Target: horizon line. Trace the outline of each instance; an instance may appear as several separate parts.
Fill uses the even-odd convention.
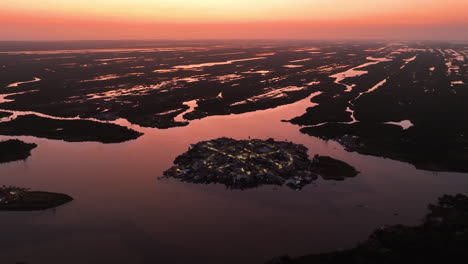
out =
[[[461,42],[468,41],[468,38],[464,39],[447,39],[443,40],[435,38],[408,39],[398,38],[365,38],[367,37],[353,39],[349,38],[310,38],[305,37],[303,38],[290,38],[284,37],[272,38],[264,37],[262,38],[143,38],[101,39],[86,38],[80,39],[6,39],[0,39],[0,42],[85,42],[100,41],[105,42],[128,41],[335,41],[358,42],[366,41],[387,42],[395,41],[400,42]]]

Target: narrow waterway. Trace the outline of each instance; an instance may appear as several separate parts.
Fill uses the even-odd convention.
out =
[[[35,76],[33,80],[20,82],[13,83],[7,86],[7,88],[13,87],[17,87],[22,84],[32,83],[36,82],[41,81],[41,79],[36,77]]]

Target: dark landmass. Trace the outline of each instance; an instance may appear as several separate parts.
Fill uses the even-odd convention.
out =
[[[349,106],[349,102],[352,98],[352,94],[343,94],[343,87],[334,83],[332,78],[327,78],[314,87],[317,89],[327,91],[313,98],[313,101],[319,105],[307,108],[306,113],[289,121],[294,124],[305,126],[306,125],[315,125],[327,122],[352,122],[351,114],[345,110]]]
[[[44,118],[33,115],[27,115],[25,116],[21,116],[11,121],[0,123],[0,135],[27,136],[32,136],[51,139],[58,139],[70,142],[75,142],[94,141],[104,143],[118,143],[135,139],[141,136],[143,134],[118,125],[82,120],[59,120]]]
[[[355,177],[359,173],[348,164],[328,157],[315,156],[313,160],[309,159],[306,147],[289,142],[279,142],[272,139],[264,140],[236,140],[228,138],[221,138],[213,140],[200,142],[194,145],[185,153],[177,157],[175,161],[175,166],[164,172],[165,177],[173,177],[185,182],[209,184],[213,183],[222,184],[231,189],[246,189],[268,184],[273,185],[286,185],[294,189],[299,189],[312,182],[321,176],[325,179],[342,180],[348,177]]]
[[[317,89],[309,83],[326,78],[330,74],[340,70],[333,67],[345,67],[366,62],[367,49],[380,47],[376,43],[341,46],[329,43],[300,41],[214,42],[208,41],[204,43],[168,42],[124,42],[120,44],[113,42],[99,42],[93,51],[91,43],[50,43],[50,47],[42,43],[15,43],[16,47],[11,43],[4,43],[0,50],[12,50],[11,54],[0,54],[0,59],[5,66],[0,71],[3,77],[0,81],[1,93],[6,94],[22,92],[26,93],[9,96],[10,101],[2,104],[2,108],[23,111],[34,111],[59,117],[90,117],[104,120],[124,118],[135,124],[148,127],[166,128],[188,124],[174,121],[174,113],[186,110],[185,101],[198,100],[200,105],[191,113],[185,115],[187,121],[208,116],[241,113],[270,108],[304,99]],[[21,84],[15,87],[6,87],[13,83],[32,80],[36,77],[41,78],[39,82]],[[35,49],[40,51],[22,53],[19,47]],[[304,67],[292,68],[283,67],[289,64],[298,64]],[[285,89],[289,87],[299,87],[296,91]],[[328,56],[327,52],[336,52],[336,56]],[[311,59],[295,63],[290,61]],[[357,56],[348,56],[351,52]]]
[[[178,115],[184,112],[188,107],[184,106],[181,110],[171,113],[167,114],[155,114],[157,115],[151,114],[149,115],[142,112],[140,117],[135,115],[132,119],[132,122],[136,123],[144,127],[153,127],[161,129],[166,129],[174,127],[180,127],[187,126],[190,122],[177,122],[173,119]],[[135,109],[133,115],[140,110]]]
[[[325,180],[336,180],[340,181],[348,178],[355,177],[359,172],[355,168],[348,164],[342,161],[334,159],[330,157],[326,156],[321,156],[317,155],[314,157],[314,161],[316,164],[316,168],[313,169],[318,172]]]
[[[73,198],[67,195],[63,194],[46,192],[30,191],[26,189],[15,187],[7,187],[3,186],[5,187],[0,188],[0,211],[33,211],[44,210],[54,208],[69,202],[73,200]]]
[[[446,195],[440,198],[438,204],[429,206],[430,212],[419,226],[411,227],[400,225],[384,227],[374,232],[369,239],[352,249],[328,253],[311,255],[297,258],[291,258],[287,256],[281,257],[271,261],[267,264],[364,264],[379,263],[392,264],[435,263],[459,263],[464,261],[468,256],[466,248],[468,244],[468,197],[460,194],[455,196]]]
[[[468,106],[466,102],[468,95],[467,73],[468,65],[464,62],[463,51],[460,46],[452,45],[433,44],[420,46],[415,49],[409,49],[404,52],[396,50],[407,57],[386,56],[393,59],[364,68],[368,73],[360,76],[347,78],[342,82],[355,85],[351,92],[344,92],[345,86],[331,82],[335,79],[322,81],[317,87],[324,92],[312,100],[320,105],[308,109],[304,115],[294,118],[290,122],[304,126],[311,126],[300,130],[310,135],[338,141],[349,151],[356,151],[363,154],[385,157],[410,163],[421,169],[433,171],[445,171],[468,172],[468,138]],[[398,126],[383,124],[389,122],[399,122],[408,119],[414,126],[405,130]],[[358,123],[347,124],[351,119],[351,114],[346,107],[353,110]],[[323,89],[324,84],[329,89]]]
[[[3,118],[8,117],[12,115],[12,113],[8,112],[6,112],[0,111],[0,118]]]
[[[37,147],[37,145],[33,143],[26,143],[19,140],[6,140],[8,141],[4,141],[0,142],[0,163],[12,162],[13,161],[24,160],[30,156],[31,154],[31,150]]]
[[[437,134],[435,131],[443,132],[434,127],[432,131],[428,131],[427,127],[417,126],[404,130],[398,126],[387,124],[358,122],[354,124],[344,124],[330,123],[316,127],[309,127],[301,129],[301,131],[310,135],[319,137],[326,140],[335,140],[345,147],[347,151],[355,151],[362,154],[369,155],[378,156],[411,163],[419,169],[434,171],[451,171],[468,172],[468,157],[467,153],[468,139],[462,136],[457,136],[451,135],[451,130],[444,134]]]
[[[324,79],[315,87],[323,92],[312,100],[319,105],[307,109],[306,113],[301,116],[291,119],[291,123],[304,126],[313,125],[329,122],[352,122],[351,113],[346,111],[347,107],[353,108],[355,103],[354,99],[358,97],[360,93],[365,92],[381,81],[388,77],[391,73],[401,71],[400,67],[404,64],[404,57],[400,55],[391,61],[386,61],[364,68],[356,69],[370,72],[357,77],[346,78],[343,82],[349,85],[354,83],[355,85],[350,92],[345,92],[346,88],[344,85],[335,83],[335,78],[328,77]],[[381,54],[382,57],[389,56],[386,54]]]
[[[229,105],[237,102],[228,102],[224,99],[220,98],[203,99],[198,101],[198,107],[192,112],[185,114],[184,118],[189,121],[215,115],[220,115],[241,114],[243,113],[274,108],[278,106],[290,104],[305,98],[309,96],[315,89],[315,87],[305,85],[303,90],[278,92],[278,97],[273,96],[261,98],[254,100],[250,99],[246,99],[244,103],[236,105]],[[273,90],[269,92],[275,92]]]

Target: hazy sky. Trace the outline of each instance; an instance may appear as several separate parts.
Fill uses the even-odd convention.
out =
[[[0,39],[41,39],[45,40],[68,39],[149,39],[157,38],[170,39],[205,38],[281,38],[324,39],[364,39],[368,38],[381,39],[468,39],[468,0],[196,0],[81,0],[77,1],[63,0],[0,0]]]

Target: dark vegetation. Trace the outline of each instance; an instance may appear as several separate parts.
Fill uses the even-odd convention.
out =
[[[430,131],[431,128],[414,126],[406,130],[394,125],[375,123],[361,122],[353,124],[343,124],[331,123],[316,127],[309,127],[301,129],[302,132],[328,140],[335,140],[342,144],[349,151],[354,151],[364,154],[384,157],[411,163],[420,169],[435,171],[453,171],[468,172],[467,138],[451,135],[449,132],[445,134],[435,134],[441,129],[434,131]]]
[[[392,62],[384,62],[368,67],[369,73],[358,77],[344,79],[348,83],[353,83],[357,86],[349,93],[339,93],[335,83],[329,83],[329,89],[313,99],[319,106],[308,109],[306,114],[290,121],[296,124],[307,125],[327,124],[318,126],[303,128],[302,132],[328,140],[336,140],[343,144],[347,150],[409,162],[418,168],[434,171],[451,171],[468,172],[468,139],[468,106],[465,102],[468,98],[468,88],[466,76],[467,65],[451,56],[445,51],[425,49],[406,53],[407,58],[416,56],[415,60],[408,62],[404,69],[405,61],[398,57]],[[389,121],[397,122],[409,119],[415,126],[405,130],[397,126],[382,124]],[[344,111],[347,100],[352,100],[347,105],[356,110],[354,114],[359,123],[349,124],[339,123],[350,121],[350,114]],[[365,92],[384,79],[386,83],[369,93],[364,94],[355,100],[359,93]],[[459,69],[451,70],[445,65],[449,59]],[[443,50],[457,49],[457,46],[442,46]],[[455,80],[461,81],[463,84],[450,84]]]
[[[468,257],[466,247],[468,243],[468,197],[460,194],[453,196],[446,195],[440,198],[437,205],[429,205],[430,212],[425,216],[422,225],[411,227],[401,225],[389,226],[376,230],[369,239],[352,249],[327,253],[311,255],[295,258],[284,256],[268,262],[270,264],[362,264],[381,263],[386,264],[441,263],[459,263]]]
[[[351,94],[341,95],[343,87],[332,82],[332,79],[327,79],[319,85],[318,89],[330,91],[336,90],[336,92],[325,92],[313,98],[313,101],[319,105],[309,108],[306,111],[303,115],[292,119],[290,122],[294,124],[305,125],[315,125],[327,122],[348,122],[352,121],[351,114],[345,110],[349,105],[349,101],[351,98]],[[326,103],[328,102],[334,102],[332,103]]]
[[[27,189],[16,187],[10,186],[8,187],[4,186],[0,188],[0,211],[33,211],[44,210],[54,208],[69,202],[73,200],[73,198],[67,195],[58,193],[43,192],[35,191],[30,191]]]
[[[3,118],[8,117],[12,115],[12,113],[0,111],[0,118]]]
[[[317,172],[320,175],[326,180],[344,180],[348,178],[356,176],[359,172],[355,168],[348,164],[342,161],[334,159],[330,157],[326,156],[321,156],[317,155],[313,158],[316,165],[313,170]]]
[[[37,145],[33,143],[28,144],[19,140],[6,140],[8,141],[4,141],[0,142],[0,163],[4,163],[14,161],[27,159],[31,154],[31,150],[37,147]]]
[[[345,92],[346,88],[344,85],[335,83],[335,78],[328,77],[322,81],[317,88],[324,93],[312,99],[314,102],[320,104],[317,106],[308,108],[305,114],[299,117],[292,119],[291,123],[305,126],[306,125],[315,125],[327,122],[350,122],[352,121],[350,112],[346,112],[346,107],[353,107],[350,103],[352,101],[361,93],[366,91],[378,83],[383,80],[393,72],[398,70],[402,66],[404,57],[401,55],[389,62],[381,62],[377,64],[363,68],[358,68],[357,70],[369,71],[369,74],[365,74],[357,77],[347,78],[343,81],[348,84],[355,84],[356,86],[349,92]]]
[[[59,139],[70,142],[94,141],[104,143],[118,143],[138,138],[143,134],[118,125],[81,120],[59,120],[44,118],[33,115],[27,115],[25,116],[21,116],[11,121],[0,123],[0,134],[4,135],[21,136],[32,136],[51,139]]]

